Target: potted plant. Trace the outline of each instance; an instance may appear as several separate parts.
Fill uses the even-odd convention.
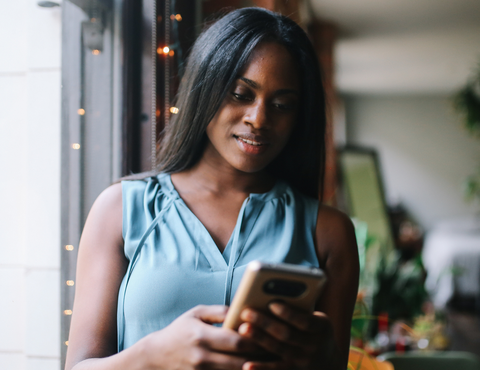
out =
[[[453,100],[456,111],[461,115],[464,126],[473,137],[480,138],[480,62],[476,72],[462,89],[458,91]],[[464,193],[467,200],[480,202],[480,166],[475,173],[467,177],[464,182]]]

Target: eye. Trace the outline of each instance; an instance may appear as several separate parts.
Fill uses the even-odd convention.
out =
[[[250,101],[253,99],[248,95],[242,94],[234,92],[231,93],[236,100],[241,101]]]
[[[273,105],[276,109],[283,111],[291,111],[295,110],[297,105],[296,102],[274,102]]]

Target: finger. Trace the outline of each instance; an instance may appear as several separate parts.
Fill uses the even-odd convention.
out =
[[[247,362],[243,365],[242,370],[292,370],[292,368],[291,364],[285,361],[265,362],[260,362],[251,361]]]
[[[241,335],[247,338],[253,339],[256,343],[269,352],[285,358],[294,356],[294,352],[292,348],[284,343],[283,343],[270,335],[257,326],[253,325],[249,323],[243,323],[238,330]]]
[[[307,369],[310,362],[310,357],[307,352],[310,352],[311,346],[295,347],[278,341],[271,337],[266,333],[262,333],[262,330],[248,323],[243,323],[239,328],[239,332],[255,340],[269,352],[278,356],[281,360],[280,362],[269,356],[267,361],[249,361],[251,367],[255,369],[268,369],[272,368],[277,369],[286,369],[290,370],[297,369]],[[315,350],[315,345],[312,350]],[[244,370],[246,366],[244,364]]]
[[[314,311],[313,316],[314,316],[312,322],[312,327],[314,331],[326,333],[327,332],[332,332],[333,334],[333,327],[332,323],[330,319],[325,313],[317,311]]]
[[[311,369],[311,363],[308,358],[302,356],[298,356],[293,358],[283,358],[279,360],[274,359],[265,361],[250,360],[244,364],[242,370],[268,370],[272,369],[281,370],[296,370]]]
[[[221,352],[240,353],[238,354],[247,353],[255,353],[260,351],[261,347],[249,338],[243,337],[235,331],[229,329],[219,328],[211,326],[206,326],[202,331],[202,337],[200,343],[203,346],[216,351]]]
[[[206,323],[212,324],[215,323],[221,323],[224,321],[228,308],[227,306],[215,305],[205,306],[207,305],[199,305],[188,311],[188,313]]]
[[[241,313],[241,317],[244,321],[260,328],[278,341],[287,343],[303,347],[303,349],[307,351],[315,349],[315,344],[312,335],[312,333],[299,330],[284,322],[254,310],[246,309]]]
[[[252,324],[260,328],[271,335],[275,338],[282,341],[286,341],[290,338],[291,334],[290,330],[287,325],[262,313],[258,311],[247,308],[242,311],[240,317],[244,322]]]
[[[297,310],[293,309],[286,305],[278,302],[274,302],[269,305],[269,309],[274,315],[287,322],[291,325],[295,327],[300,330],[309,331],[311,328],[311,314],[306,314]]]
[[[330,321],[326,315],[320,312],[315,312],[313,315],[305,312],[294,309],[287,305],[278,302],[274,302],[269,305],[270,311],[276,316],[298,329],[303,331],[316,332],[322,331],[329,327]]]
[[[206,351],[199,351],[194,357],[192,362],[195,368],[205,369],[224,370],[241,370],[244,364],[247,360],[246,358],[225,354]]]

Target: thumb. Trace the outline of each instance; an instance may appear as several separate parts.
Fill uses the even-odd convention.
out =
[[[224,321],[228,308],[227,306],[217,305],[209,305],[211,306],[203,305],[199,305],[192,309],[191,312],[192,316],[197,318],[206,323],[212,324],[215,323],[221,323]]]

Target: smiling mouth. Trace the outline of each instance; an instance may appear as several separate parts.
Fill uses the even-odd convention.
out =
[[[265,138],[261,136],[250,133],[241,133],[233,136],[236,140],[238,144],[240,149],[245,153],[251,155],[257,155],[261,154],[265,152],[269,146],[270,142]]]
[[[261,146],[265,144],[259,142],[253,141],[239,137],[236,137],[237,139],[242,141],[250,145],[257,146]]]
[[[265,137],[251,133],[238,133],[240,134],[235,134],[233,135],[235,139],[239,140],[249,145],[255,146],[259,146],[268,145],[269,143],[267,139]]]

